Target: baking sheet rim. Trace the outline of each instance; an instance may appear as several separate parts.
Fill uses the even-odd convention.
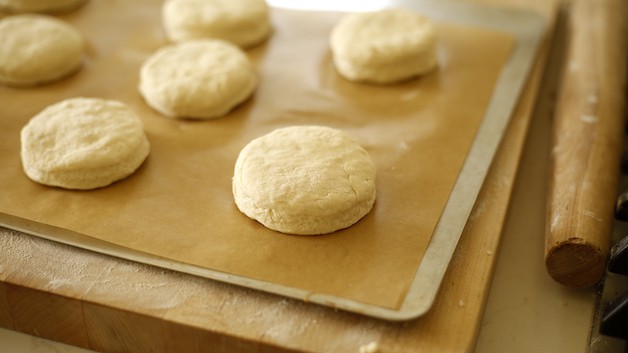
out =
[[[390,320],[406,320],[418,317],[426,313],[434,302],[440,286],[481,188],[515,108],[532,67],[546,26],[546,20],[538,14],[528,11],[473,4],[451,4],[444,7],[434,6],[435,11],[429,12],[425,9],[408,4],[407,6],[426,12],[430,17],[446,21],[454,18],[457,24],[464,24],[504,31],[515,36],[515,44],[512,53],[501,73],[481,124],[443,211],[410,287],[399,309],[378,314],[373,316]],[[397,2],[402,7],[404,1]]]
[[[512,34],[515,38],[514,49],[500,75],[483,119],[469,152],[408,291],[398,309],[387,308],[331,295],[322,294],[191,265],[134,250],[67,230],[0,213],[0,224],[8,228],[38,236],[50,240],[116,257],[280,295],[326,306],[387,320],[398,321],[413,319],[425,314],[433,304],[458,242],[498,147],[531,68],[545,27],[545,21],[541,16],[531,12],[476,4],[424,2],[417,4],[404,0],[390,2],[389,6],[399,6],[420,11],[433,19],[496,30]]]

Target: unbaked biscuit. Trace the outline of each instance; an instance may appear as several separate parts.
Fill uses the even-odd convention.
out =
[[[270,229],[285,233],[307,235],[325,234],[349,227],[370,212],[376,197],[375,179],[376,175],[375,166],[369,154],[356,140],[339,130],[320,126],[294,126],[278,129],[252,141],[242,149],[235,164],[232,187],[235,202],[240,211]]]
[[[248,98],[254,91],[257,86],[257,75],[251,62],[246,55],[239,47],[221,40],[198,40],[184,42],[162,48],[146,60],[141,67],[140,74],[139,90],[149,106],[168,117],[175,118],[209,119],[224,116],[236,106]]]
[[[405,9],[388,9],[373,12],[359,13],[347,15],[333,28],[330,41],[334,64],[339,74],[349,80],[354,81],[381,84],[392,83],[428,73],[437,67],[436,36],[434,27],[429,19],[422,15]]]
[[[169,39],[176,42],[193,39],[223,39],[242,47],[250,47],[263,41],[270,35],[271,29],[268,7],[264,0],[166,0],[163,6],[162,11],[164,28]]]
[[[105,186],[131,175],[143,162],[149,154],[150,146],[139,118],[124,104],[117,101],[92,98],[73,98],[51,105],[32,118],[21,130],[21,157],[24,171],[33,181],[46,185],[78,190],[91,189]]]
[[[6,17],[0,21],[0,83],[12,86],[33,86],[58,80],[67,76],[81,68],[83,52],[83,40],[81,34],[75,29],[61,20],[45,15],[26,14]]]
[[[10,12],[17,13],[35,12],[42,13],[55,13],[69,11],[74,9],[82,5],[88,1],[86,0],[0,0],[0,8],[4,9]]]

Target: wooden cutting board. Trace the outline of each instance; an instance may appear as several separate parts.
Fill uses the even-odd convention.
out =
[[[429,313],[420,319],[399,323],[385,322],[314,305],[146,266],[70,247],[0,228],[0,326],[99,351],[128,352],[210,351],[215,352],[288,352],[295,351],[318,352],[358,352],[360,347],[376,341],[380,352],[459,352],[472,351],[482,315],[499,240],[519,160],[545,65],[547,46],[542,53],[502,144],[444,281],[440,296]],[[538,1],[537,8],[551,19],[554,14],[554,6]],[[551,36],[547,36],[546,46],[551,45]]]

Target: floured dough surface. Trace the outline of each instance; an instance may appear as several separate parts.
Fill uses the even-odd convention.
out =
[[[339,130],[320,126],[293,126],[276,130],[252,141],[242,149],[236,162],[232,186],[236,205],[247,216],[258,221],[268,228],[284,233],[308,235],[325,234],[349,227],[370,212],[376,197],[375,179],[376,175],[375,166],[369,154],[356,140]]]
[[[193,39],[222,39],[243,47],[250,47],[263,41],[271,34],[271,27],[268,6],[264,0],[166,0],[163,5],[162,12],[164,28],[169,39],[176,42]]]
[[[71,189],[92,189],[105,186],[131,175],[143,162],[149,154],[150,146],[139,118],[124,104],[117,101],[92,98],[72,98],[52,105],[46,108],[28,122],[21,132],[21,156],[24,170],[28,177],[41,184]]]
[[[0,0],[0,8],[5,9],[11,12],[19,13],[30,12],[38,12],[42,13],[53,12],[63,12],[75,9],[88,1],[86,0]]]
[[[330,39],[330,44],[336,69],[340,75],[352,81],[377,83],[382,84],[400,81],[425,74],[435,69],[437,65],[436,38],[434,26],[429,19],[422,15],[409,10],[396,8],[371,12],[350,14],[341,19],[333,29]]]
[[[236,106],[251,96],[257,86],[257,75],[251,62],[244,52],[237,46],[221,40],[194,40],[167,46],[159,50],[146,60],[141,67],[139,89],[147,104],[165,116],[175,118],[209,119],[224,116]]]
[[[70,25],[56,18],[46,15],[27,14],[6,17],[0,20],[0,83],[12,86],[33,86],[59,80],[78,70],[81,66],[83,53],[83,39],[80,33]]]

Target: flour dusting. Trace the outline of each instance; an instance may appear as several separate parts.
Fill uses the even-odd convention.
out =
[[[599,222],[601,222],[603,221],[602,218],[598,217],[593,211],[587,210],[583,210],[582,213],[585,216],[593,219]]]
[[[40,285],[42,290],[53,291],[63,295],[81,298],[97,298],[103,302],[116,303],[128,302],[129,298],[134,298],[139,308],[154,309],[162,309],[171,308],[183,302],[193,293],[202,293],[203,279],[129,261],[114,258],[101,254],[10,230],[6,230],[8,236],[0,237],[0,247],[5,255],[6,262],[1,263],[2,274],[8,276],[12,273],[19,273],[19,269],[28,268],[29,282]],[[35,261],[39,266],[32,266]]]
[[[599,119],[598,116],[590,114],[582,114],[581,116],[580,114],[579,120],[585,123],[592,124],[597,123]]]

